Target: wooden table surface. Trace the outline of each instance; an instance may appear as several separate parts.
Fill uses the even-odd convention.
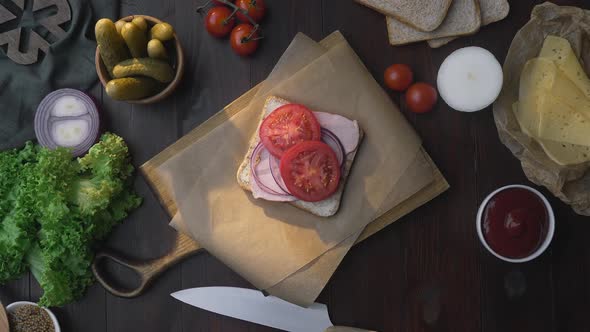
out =
[[[570,208],[548,194],[557,216],[556,234],[550,249],[534,262],[516,265],[500,261],[485,251],[478,241],[474,221],[478,205],[487,194],[500,186],[516,183],[529,184],[517,160],[499,141],[491,110],[468,114],[453,111],[442,102],[430,114],[418,115],[410,113],[398,93],[389,93],[423,139],[424,145],[451,185],[451,190],[352,249],[317,300],[328,305],[332,320],[337,324],[390,331],[590,331],[590,244],[590,220],[575,214]],[[377,80],[382,83],[382,72],[388,65],[399,62],[411,64],[418,80],[434,83],[438,68],[445,57],[456,48],[471,45],[486,47],[502,62],[516,31],[528,21],[532,7],[542,1],[512,0],[508,19],[481,29],[476,35],[462,38],[440,49],[432,50],[424,42],[396,48],[388,45],[384,17],[349,0],[267,0],[268,13],[264,22],[265,38],[254,58],[241,58],[232,53],[228,41],[211,38],[203,28],[203,19],[194,12],[200,1],[172,0],[121,0],[121,16],[146,13],[174,24],[184,47],[188,63],[184,79],[178,91],[166,101],[152,106],[135,106],[110,100],[98,85],[91,92],[101,101],[107,128],[123,136],[130,146],[136,165],[140,165],[265,78],[297,32],[303,32],[317,41],[335,30],[341,31]],[[164,274],[145,295],[135,299],[120,299],[109,294],[95,284],[81,301],[55,310],[64,332],[185,331],[273,331],[268,328],[214,314],[182,304],[169,296],[171,292],[190,287],[219,285],[249,287],[248,283],[209,254],[204,253],[188,259]],[[174,233],[167,225],[169,219],[142,177],[137,177],[136,188],[145,199],[143,206],[114,232],[106,245],[140,258],[158,257],[168,251]],[[31,275],[0,287],[0,298],[4,304],[20,300],[38,300],[41,290]],[[554,2],[590,8],[588,0]],[[134,277],[118,270],[122,279],[133,283]]]

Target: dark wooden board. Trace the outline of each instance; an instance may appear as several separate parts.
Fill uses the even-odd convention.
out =
[[[590,219],[576,215],[556,198],[550,198],[557,217],[556,235],[550,250],[537,260],[527,264],[515,265],[502,262],[489,255],[478,242],[474,221],[479,202],[493,189],[509,183],[528,183],[517,161],[499,141],[490,110],[469,114],[454,112],[441,102],[431,114],[415,115],[408,111],[399,94],[389,93],[424,140],[424,146],[452,186],[448,192],[353,248],[318,299],[328,305],[333,322],[386,331],[590,331],[590,248],[587,244],[590,233]],[[167,0],[123,0],[121,15],[136,14],[151,15],[173,23],[187,54],[187,71],[179,89],[169,100],[150,106],[135,106],[110,100],[98,86],[90,92],[102,102],[106,127],[125,137],[131,148],[136,166],[142,164],[265,78],[295,34],[301,31],[318,40],[337,29],[341,31],[380,83],[384,68],[395,62],[409,63],[414,69],[418,80],[434,83],[439,65],[448,54],[459,47],[477,45],[488,48],[502,61],[515,33],[528,19],[532,7],[542,1],[523,0],[511,1],[511,12],[506,20],[483,28],[476,35],[459,39],[434,51],[424,43],[399,47],[388,46],[384,17],[349,0],[267,0],[268,18],[263,22],[267,36],[254,58],[242,59],[232,53],[227,40],[214,39],[204,31],[201,19],[194,11],[201,1]],[[209,254],[199,254],[162,275],[145,296],[130,300],[115,298],[95,285],[80,302],[55,310],[65,332],[184,331],[275,331],[268,328],[206,312],[174,301],[168,293],[188,287],[219,285],[249,287],[248,283]],[[174,233],[167,227],[168,217],[143,179],[139,176],[135,186],[145,199],[145,204],[114,232],[106,245],[142,258],[158,257],[169,249]],[[33,278],[28,276],[0,287],[0,300],[6,304],[18,300],[36,300],[41,292]],[[590,8],[588,0],[570,0],[553,2]],[[114,268],[131,283],[133,278]]]

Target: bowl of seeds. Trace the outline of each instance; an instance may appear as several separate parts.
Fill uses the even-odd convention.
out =
[[[35,303],[22,301],[10,304],[6,308],[8,315],[8,317],[10,332],[61,332],[59,324],[54,314],[49,309],[40,307]]]

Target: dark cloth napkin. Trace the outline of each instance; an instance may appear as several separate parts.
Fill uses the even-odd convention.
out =
[[[20,146],[26,141],[35,138],[33,123],[37,106],[44,96],[54,90],[62,88],[76,88],[84,91],[92,87],[97,80],[94,62],[96,44],[94,40],[94,22],[103,17],[114,19],[118,16],[119,6],[118,0],[68,0],[72,20],[59,26],[65,33],[58,31],[58,37],[39,23],[44,18],[57,15],[59,11],[58,0],[2,0],[0,4],[0,20],[4,16],[4,22],[0,24],[0,34],[22,26],[21,42],[33,39],[27,31],[33,31],[50,44],[46,54],[40,50],[37,62],[29,65],[18,64],[8,57],[8,44],[0,45],[0,150]],[[35,11],[42,3],[45,8]],[[18,8],[24,3],[23,9]],[[6,20],[13,16],[17,17]]]

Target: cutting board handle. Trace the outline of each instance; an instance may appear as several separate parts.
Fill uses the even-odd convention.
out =
[[[202,249],[198,243],[183,233],[177,233],[172,250],[162,257],[146,261],[140,261],[128,258],[114,251],[108,249],[98,252],[92,265],[92,271],[99,283],[108,291],[117,297],[132,298],[141,295],[160,274],[172,266],[184,259],[198,252]],[[140,283],[138,287],[134,289],[126,289],[115,284],[114,278],[107,275],[105,270],[100,267],[102,262],[107,259],[126,267],[136,273],[140,279]]]

